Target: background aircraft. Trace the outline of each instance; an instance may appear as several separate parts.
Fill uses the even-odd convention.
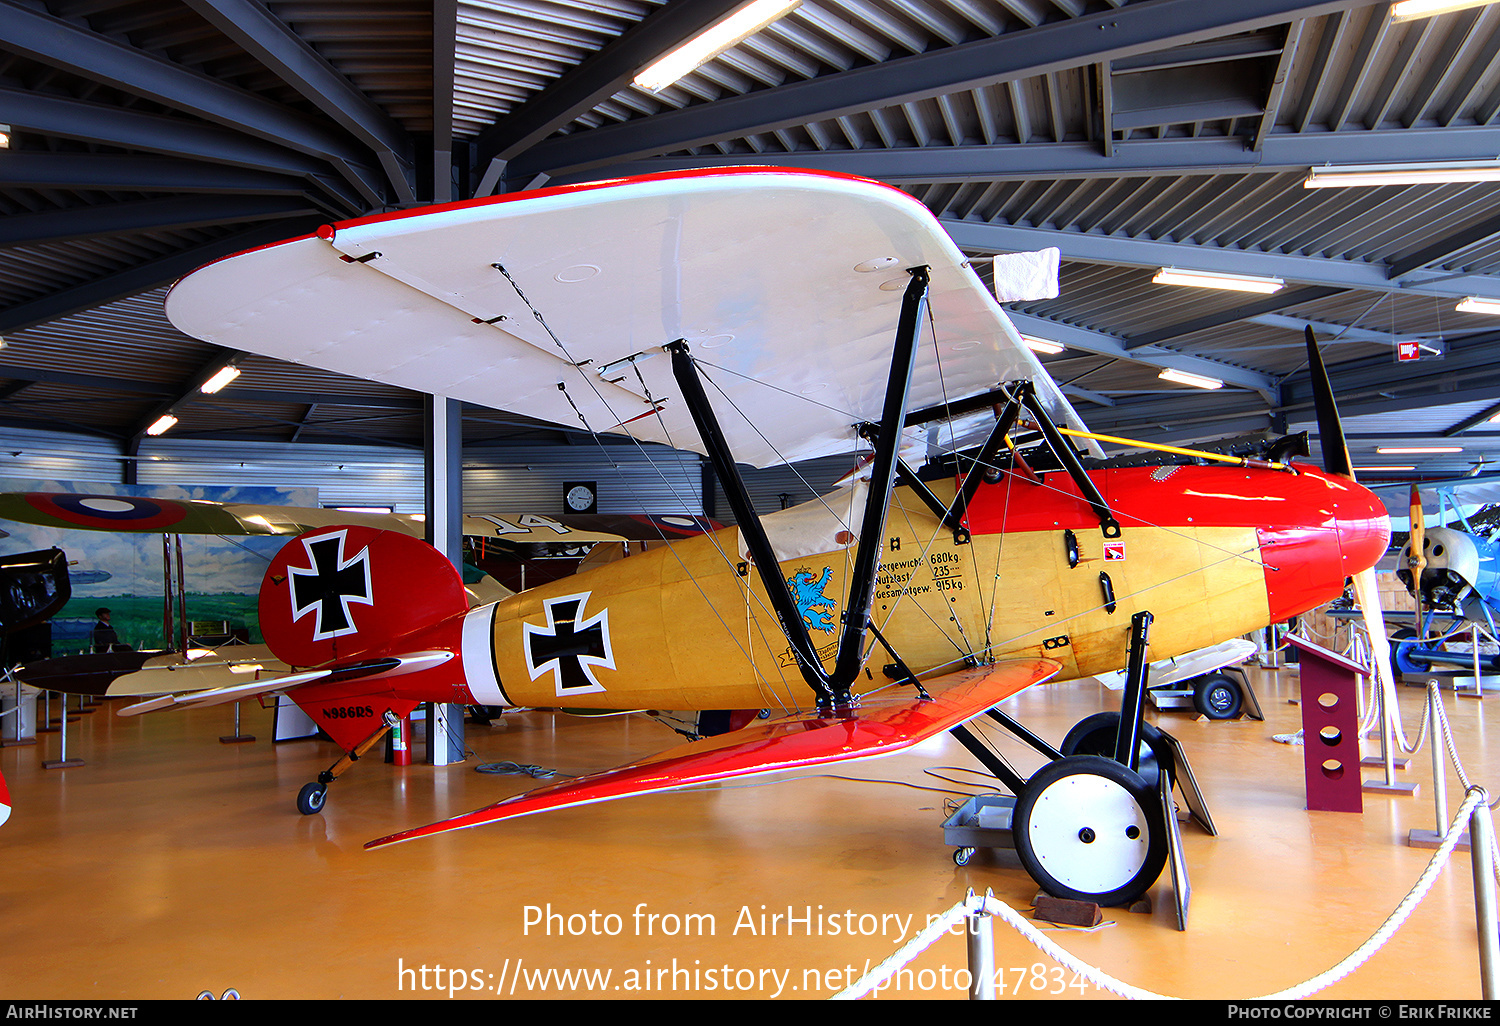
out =
[[[1411,534],[1399,553],[1397,575],[1418,603],[1414,628],[1401,627],[1392,633],[1391,650],[1394,667],[1401,672],[1420,673],[1436,668],[1474,669],[1473,644],[1455,641],[1449,650],[1442,642],[1476,624],[1493,639],[1500,635],[1500,546],[1494,525],[1484,526],[1481,510],[1473,523],[1464,509],[1500,502],[1500,474],[1483,474],[1410,486],[1397,496],[1393,490],[1380,489],[1389,509],[1402,501],[1409,512]],[[1483,672],[1500,672],[1500,654],[1481,651],[1479,662]],[[1439,526],[1427,526],[1433,514]]]

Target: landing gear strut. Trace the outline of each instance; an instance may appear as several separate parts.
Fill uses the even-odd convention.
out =
[[[1070,731],[1058,751],[995,709],[990,716],[1051,760],[1026,780],[963,727],[954,728],[953,734],[1016,795],[1009,834],[1020,861],[1041,888],[1054,896],[1109,906],[1130,904],[1143,895],[1162,873],[1170,850],[1159,788],[1170,785],[1175,766],[1172,748],[1164,734],[1142,720],[1148,667],[1145,657],[1151,614],[1143,611],[1132,619],[1129,668],[1121,710],[1088,716]],[[973,853],[972,846],[955,852],[955,864],[966,865]]]
[[[399,721],[389,709],[384,714],[382,726],[328,769],[319,774],[317,780],[303,786],[296,799],[297,810],[305,816],[320,813],[326,801],[328,785],[340,776],[389,733]]]

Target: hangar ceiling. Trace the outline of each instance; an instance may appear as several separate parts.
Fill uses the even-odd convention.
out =
[[[629,84],[643,65],[740,4],[730,0],[0,0],[0,121],[11,128],[0,174],[0,424],[105,437],[133,456],[146,426],[169,407],[180,417],[173,438],[420,445],[420,395],[218,349],[176,333],[160,312],[171,281],[211,259],[367,212],[661,169],[755,163],[834,170],[886,180],[924,201],[971,257],[1056,246],[1062,254],[1060,297],[1008,307],[1022,331],[1067,346],[1044,361],[1092,429],[1170,443],[1311,426],[1302,326],[1311,323],[1323,340],[1357,466],[1417,466],[1416,475],[1447,476],[1500,456],[1500,319],[1455,310],[1463,296],[1500,297],[1500,183],[1304,189],[1312,166],[1494,159],[1500,151],[1500,8],[1485,6],[1399,24],[1373,0],[806,0],[790,14],[656,95]],[[1160,267],[1279,276],[1286,285],[1270,296],[1152,284]],[[496,411],[466,410],[469,444],[577,440],[568,433]],[[198,396],[197,384],[232,359],[243,374],[218,396]],[[1167,366],[1223,379],[1212,392],[1159,380]],[[1387,445],[1458,447],[1449,455],[1377,456]],[[1415,341],[1424,358],[1397,363],[1397,344]]]

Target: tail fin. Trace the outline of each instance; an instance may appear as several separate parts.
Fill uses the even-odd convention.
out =
[[[0,775],[0,825],[3,825],[9,818],[11,811],[11,801],[8,790],[4,780],[3,775]]]
[[[403,652],[405,637],[469,608],[461,576],[451,562],[426,543],[404,534],[353,525],[318,529],[304,533],[285,545],[273,560],[263,579],[259,601],[259,618],[264,639],[276,657],[293,666],[319,666]]]

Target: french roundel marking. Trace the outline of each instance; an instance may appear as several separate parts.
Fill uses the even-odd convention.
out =
[[[186,518],[187,510],[179,503],[142,497],[64,493],[42,493],[27,496],[27,502],[40,512],[79,527],[147,531],[164,529]]]

